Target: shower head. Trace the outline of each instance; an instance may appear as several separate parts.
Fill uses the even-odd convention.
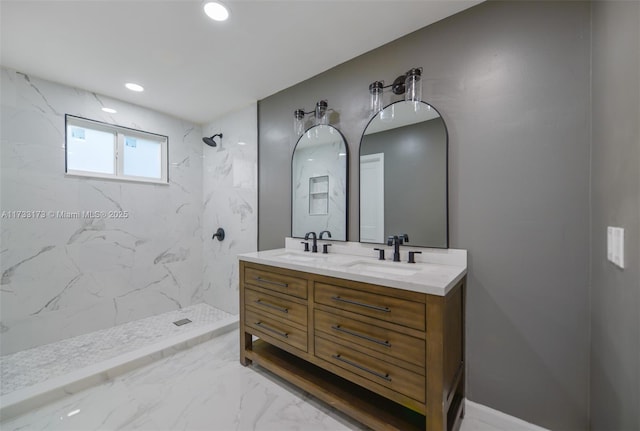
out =
[[[205,137],[202,139],[204,143],[212,147],[216,147],[218,145],[217,144],[214,139],[219,136],[221,140],[223,136],[222,132],[217,134],[212,135],[214,136],[209,137]]]

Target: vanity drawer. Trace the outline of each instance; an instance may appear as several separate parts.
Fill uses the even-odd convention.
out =
[[[271,338],[284,343],[301,350],[307,352],[308,348],[307,343],[307,330],[305,326],[303,329],[298,328],[297,325],[288,324],[281,319],[258,312],[253,309],[247,307],[245,310],[245,325],[257,331],[256,334],[260,336],[263,334]]]
[[[245,291],[245,305],[265,313],[272,314],[304,326],[307,326],[307,304],[300,304],[288,299],[247,288]]]
[[[380,360],[360,352],[350,347],[315,336],[315,355],[324,360],[347,371],[343,376],[348,379],[348,374],[354,374],[364,378],[376,384],[381,385],[420,402],[424,402],[426,397],[425,392],[426,377],[422,376],[388,362]]]
[[[307,300],[307,280],[302,278],[250,267],[245,267],[245,283],[284,293],[290,295]]]
[[[398,298],[322,283],[315,283],[314,296],[316,302],[340,309],[380,319],[389,322],[425,331],[425,304]]]
[[[381,353],[380,357],[390,362],[395,358],[412,363],[424,369],[426,350],[424,340],[418,339],[402,333],[361,322],[347,317],[340,316],[320,310],[314,310],[315,330],[337,337],[347,343],[351,343],[363,346]]]

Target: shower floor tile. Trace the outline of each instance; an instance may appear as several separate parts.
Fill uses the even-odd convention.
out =
[[[0,395],[4,396],[77,371],[145,349],[152,353],[154,346],[165,345],[167,349],[174,343],[188,340],[191,337],[208,334],[222,326],[232,324],[239,319],[235,316],[205,304],[196,305],[116,326],[0,357],[0,374],[1,390]],[[193,322],[177,327],[173,322],[187,318]]]

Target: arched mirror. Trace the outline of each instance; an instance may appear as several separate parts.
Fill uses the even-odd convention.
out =
[[[292,158],[292,237],[303,237],[308,232],[312,231],[318,233],[327,229],[331,234],[331,239],[345,241],[347,237],[347,213],[348,153],[346,141],[340,131],[334,127],[327,125],[318,125],[310,128],[300,137],[295,147]]]
[[[448,136],[445,123],[436,109],[424,102],[400,101],[388,106],[371,119],[363,134],[360,145],[360,242],[385,243],[388,236],[406,233],[409,237],[409,245],[448,249],[448,160]]]

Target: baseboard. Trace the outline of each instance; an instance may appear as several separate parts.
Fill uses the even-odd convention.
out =
[[[494,424],[497,429],[524,431],[550,431],[547,429],[494,409],[467,399],[465,402],[465,417],[479,420],[488,424]]]

